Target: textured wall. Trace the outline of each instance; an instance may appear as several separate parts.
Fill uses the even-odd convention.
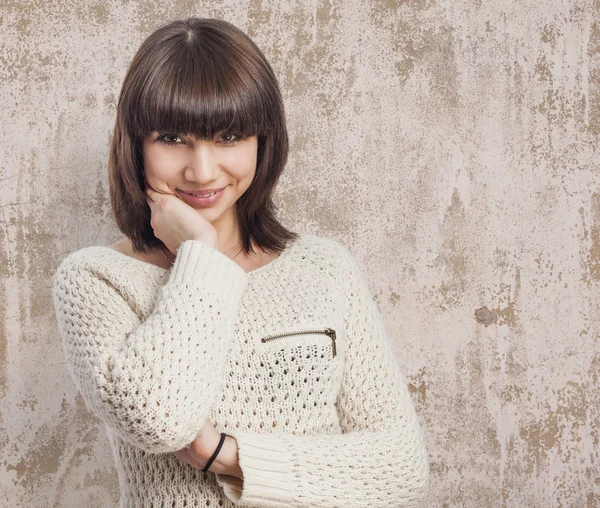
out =
[[[85,245],[113,243],[121,236],[111,222],[106,179],[107,152],[118,94],[126,67],[142,39],[162,22],[191,15],[226,18],[245,30],[266,54],[279,77],[286,103],[291,139],[291,157],[277,194],[282,221],[293,229],[329,236],[347,244],[362,263],[406,374],[425,429],[432,465],[431,507],[600,507],[599,398],[600,356],[600,1],[427,0],[263,1],[27,1],[4,0],[0,6],[0,91],[2,146],[0,160],[0,506],[106,508],[118,504],[118,483],[104,429],[86,410],[66,370],[50,298],[50,277],[64,255]]]

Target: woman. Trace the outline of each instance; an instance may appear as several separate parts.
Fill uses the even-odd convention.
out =
[[[342,244],[317,235],[291,233],[278,222],[271,195],[287,159],[288,144],[283,105],[275,75],[262,53],[243,32],[223,20],[190,18],[164,25],[145,40],[130,65],[121,92],[110,153],[110,195],[116,223],[126,238],[110,246],[89,246],[72,253],[64,259],[53,277],[53,299],[69,371],[88,408],[105,423],[119,476],[122,507],[209,506],[301,507],[422,506],[428,489],[428,459],[418,419],[377,308],[358,264]]]

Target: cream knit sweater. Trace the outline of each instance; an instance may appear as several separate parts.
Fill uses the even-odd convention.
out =
[[[53,301],[69,371],[88,408],[105,424],[118,472],[122,508],[205,507],[403,507],[424,505],[429,483],[429,462],[418,418],[379,313],[357,262],[342,244],[314,234],[301,234],[276,260],[249,273],[216,249],[194,239],[183,242],[169,271],[102,246],[85,247],[66,256],[53,276]],[[208,417],[218,430],[236,438],[243,479],[202,471],[178,460],[173,453],[192,442]]]

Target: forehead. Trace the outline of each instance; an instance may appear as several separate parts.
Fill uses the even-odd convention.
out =
[[[229,135],[235,135],[242,137],[233,130],[229,131],[224,131],[216,133],[214,136],[209,137],[203,136],[199,134],[191,132],[187,132],[187,133],[175,131],[161,130],[153,130],[144,135],[142,138],[150,140],[163,135],[178,136],[182,138],[196,141],[200,141],[209,139],[213,139],[217,137]],[[244,137],[250,137],[249,135]]]
[[[167,134],[176,134],[183,137],[200,140],[205,139],[211,139],[224,134],[233,134],[243,137],[265,133],[269,130],[267,125],[262,125],[256,120],[257,116],[252,115],[248,117],[234,111],[207,112],[200,109],[192,108],[192,112],[185,113],[169,111],[165,108],[159,114],[150,116],[142,115],[133,127],[134,132],[141,137],[145,137],[149,135]]]

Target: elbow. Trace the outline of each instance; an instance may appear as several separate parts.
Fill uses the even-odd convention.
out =
[[[124,441],[150,454],[155,454],[172,452],[182,449],[194,440],[198,432],[197,426],[191,418],[174,405],[170,406],[163,405],[158,406],[143,398],[132,399],[128,394],[132,392],[118,390],[113,385],[112,389],[104,387],[100,389],[100,407],[90,407],[113,433]],[[200,414],[192,416],[200,416],[196,421],[203,421]]]
[[[156,454],[174,452],[183,448],[193,441],[196,436],[197,432],[182,432],[177,423],[153,417],[146,417],[136,414],[137,415],[124,416],[111,426],[123,440],[127,442],[149,454]]]
[[[402,494],[395,500],[399,502],[398,506],[406,508],[422,508],[426,507],[430,488],[430,469],[428,456],[423,436],[420,432],[415,434],[410,442],[404,442],[404,446],[399,446],[397,451],[398,461],[398,468],[395,475],[395,480],[397,492]]]
[[[159,419],[153,416],[136,414],[122,414],[110,421],[105,421],[106,425],[121,439],[149,454],[155,454],[175,452],[183,448],[192,442],[197,435],[198,431],[190,426],[182,426],[165,419]]]
[[[116,376],[113,369],[83,369],[69,361],[70,374],[89,411],[99,418],[113,435],[125,442],[150,454],[168,453],[180,450],[192,442],[196,437],[209,414],[208,406],[199,404],[194,400],[187,400],[172,393],[166,395],[158,390],[149,391],[138,379],[127,375]]]
[[[416,508],[426,507],[430,488],[430,471],[429,460],[425,443],[422,435],[419,441],[419,445],[416,451],[415,456],[412,487],[411,488],[413,501],[409,506]]]
[[[414,499],[412,506],[416,508],[423,508],[427,506],[427,502],[429,493],[430,481],[430,475],[428,461],[427,464],[420,468],[417,474],[415,483],[413,487]]]

